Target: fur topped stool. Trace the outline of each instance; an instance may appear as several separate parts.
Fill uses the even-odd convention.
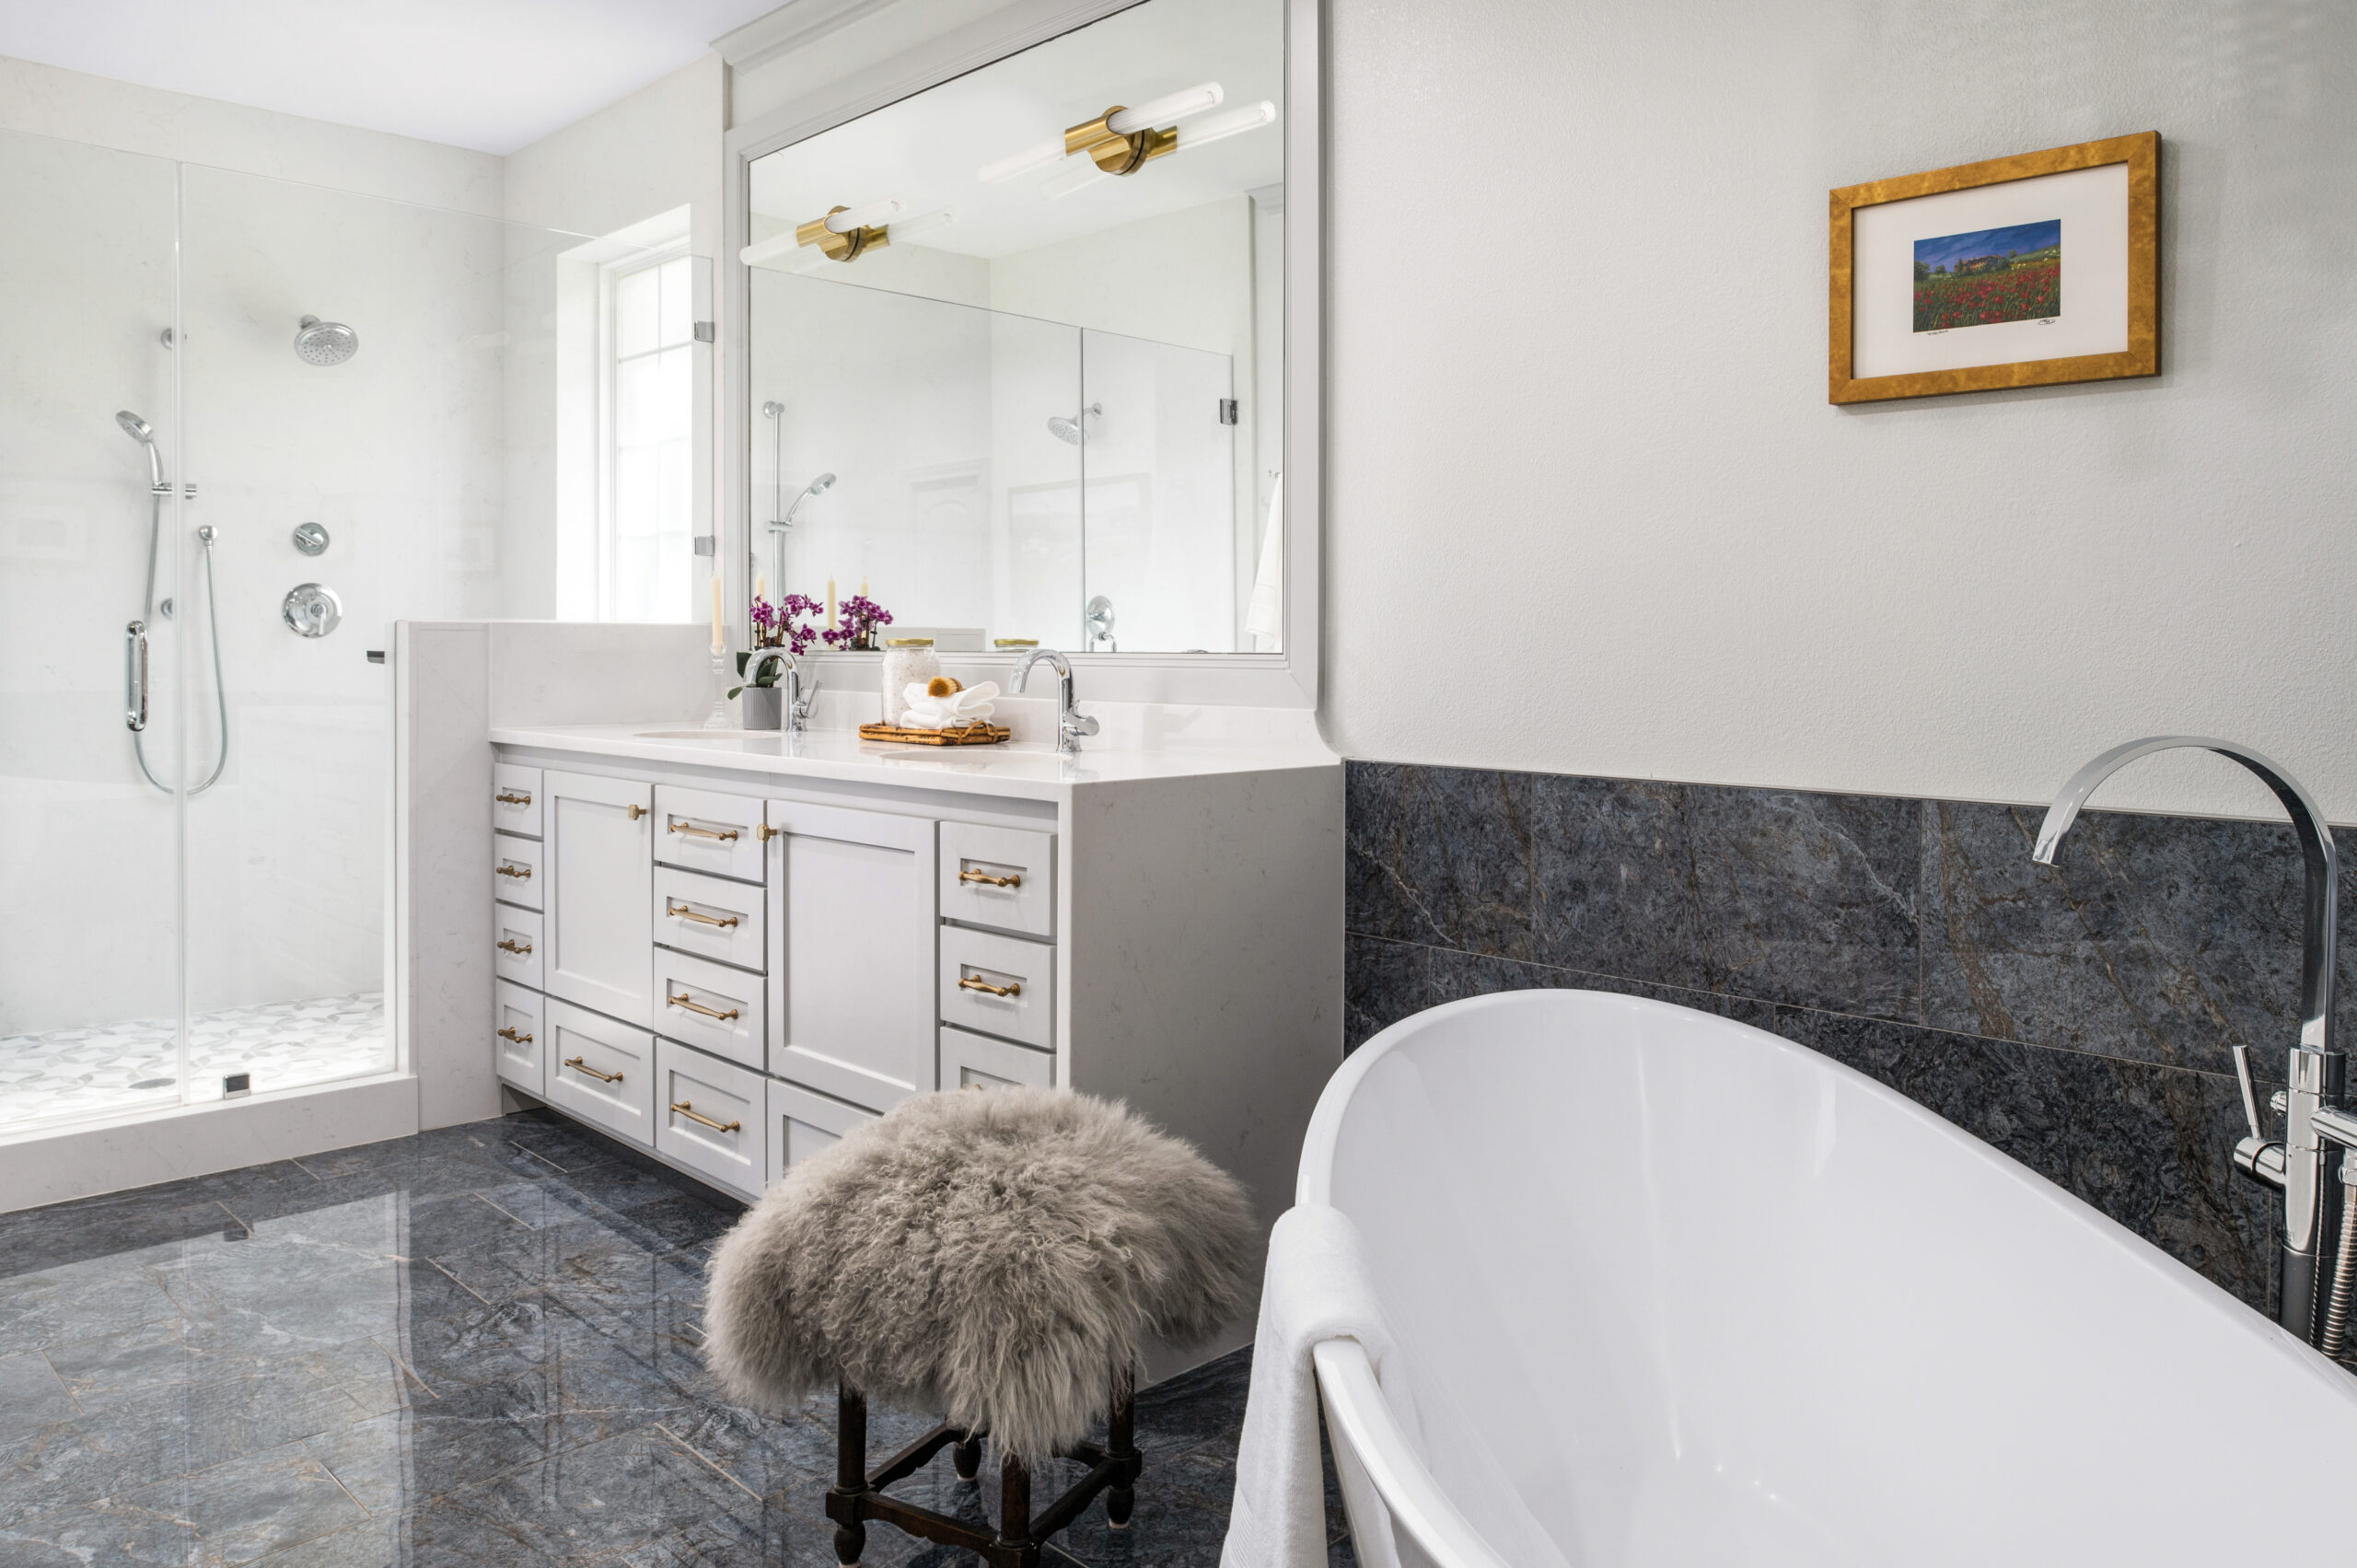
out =
[[[1109,1524],[1127,1525],[1142,1465],[1132,1431],[1132,1381],[1144,1342],[1199,1342],[1249,1306],[1257,1235],[1244,1191],[1232,1178],[1117,1104],[1071,1092],[1014,1087],[921,1095],[795,1167],[726,1237],[714,1260],[706,1317],[710,1365],[733,1399],[781,1416],[829,1381],[839,1388],[838,1477],[826,1500],[841,1562],[859,1562],[868,1519],[980,1555],[993,1568],[1037,1568],[1041,1545],[1105,1493]],[[998,1534],[885,1494],[949,1446],[960,1478],[977,1477],[986,1437],[1001,1456],[1002,1493]],[[872,1473],[866,1469],[865,1400],[944,1411],[943,1423]],[[1081,1462],[1088,1473],[1037,1517],[1030,1513],[1031,1468],[1051,1455]],[[1085,1440],[1100,1417],[1109,1429],[1103,1448]]]

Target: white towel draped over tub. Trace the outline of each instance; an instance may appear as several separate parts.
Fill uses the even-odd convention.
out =
[[[1273,1227],[1260,1303],[1231,1516],[1220,1568],[1325,1568],[1327,1557],[1318,1392],[1311,1355],[1318,1342],[1336,1338],[1353,1338],[1363,1346],[1381,1382],[1392,1383],[1397,1353],[1364,1264],[1356,1226],[1340,1210],[1304,1205],[1286,1212]]]

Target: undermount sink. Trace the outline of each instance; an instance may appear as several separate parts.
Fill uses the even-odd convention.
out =
[[[678,728],[636,732],[634,738],[673,740],[714,739],[738,739],[749,737],[778,737],[782,732],[778,730],[755,730],[740,728]]]

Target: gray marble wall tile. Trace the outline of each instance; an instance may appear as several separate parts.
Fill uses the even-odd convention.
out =
[[[1348,766],[1347,923],[1352,931],[1719,993],[1911,1019],[1919,1015],[1918,896],[1921,803],[1910,800],[1355,762]]]
[[[1506,990],[1562,987],[1649,996],[1730,1016],[1808,1046],[1885,1083],[1999,1148],[2263,1311],[2270,1279],[2270,1207],[2261,1192],[2233,1178],[2227,1159],[2241,1120],[2236,1092],[2229,1079],[2152,1064],[2027,1046],[1851,1016],[1718,996],[1420,945],[1353,935],[1346,947],[1346,1027],[1353,1048],[1389,1023],[1442,1002]]]
[[[1924,1022],[1977,1034],[2223,1073],[2232,1072],[2231,1045],[2249,1044],[2257,1065],[2278,1081],[2298,1028],[2304,880],[2301,858],[2289,825],[2107,812],[2083,814],[2049,868],[2030,860],[2042,809],[1933,802],[1923,815]],[[2343,942],[2340,953],[2336,1028],[2345,1047],[2357,1022],[2357,943]],[[2340,920],[2343,930],[2357,935],[2357,849],[2342,847]]]

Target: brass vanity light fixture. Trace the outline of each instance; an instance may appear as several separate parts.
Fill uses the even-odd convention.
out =
[[[1133,163],[1120,168],[1108,161],[1109,152],[1104,143],[1090,147],[1091,163],[1068,169],[1039,185],[1039,193],[1048,200],[1060,200],[1109,176],[1131,174],[1147,159],[1186,151],[1276,122],[1278,116],[1273,101],[1264,100],[1220,114],[1183,124],[1169,132],[1140,133],[1153,139]],[[1092,129],[1085,125],[1067,134],[1077,134]],[[1117,117],[1109,115],[1106,122],[1109,128]],[[1118,155],[1119,144],[1110,152]]]
[[[839,204],[822,216],[799,225],[794,232],[796,246],[814,247],[830,261],[850,262],[869,250],[890,244],[888,220],[900,212],[902,203],[898,199],[887,199],[856,209]]]
[[[1173,130],[1156,129],[1218,107],[1224,100],[1224,87],[1216,81],[1202,83],[1129,109],[1117,104],[1094,120],[1067,129],[1061,138],[1052,137],[981,168],[977,177],[985,184],[1004,183],[1076,154],[1086,153],[1099,170],[1113,175],[1130,175],[1150,158],[1167,155],[1180,145]]]
[[[863,215],[851,209],[838,207],[826,217],[741,248],[738,258],[746,266],[772,266],[794,273],[819,271],[830,260],[849,261],[872,247],[892,243],[895,238],[903,241],[957,222],[956,208],[944,207],[883,226],[863,226],[859,243],[852,244],[853,231],[823,226],[843,221],[835,215]]]

